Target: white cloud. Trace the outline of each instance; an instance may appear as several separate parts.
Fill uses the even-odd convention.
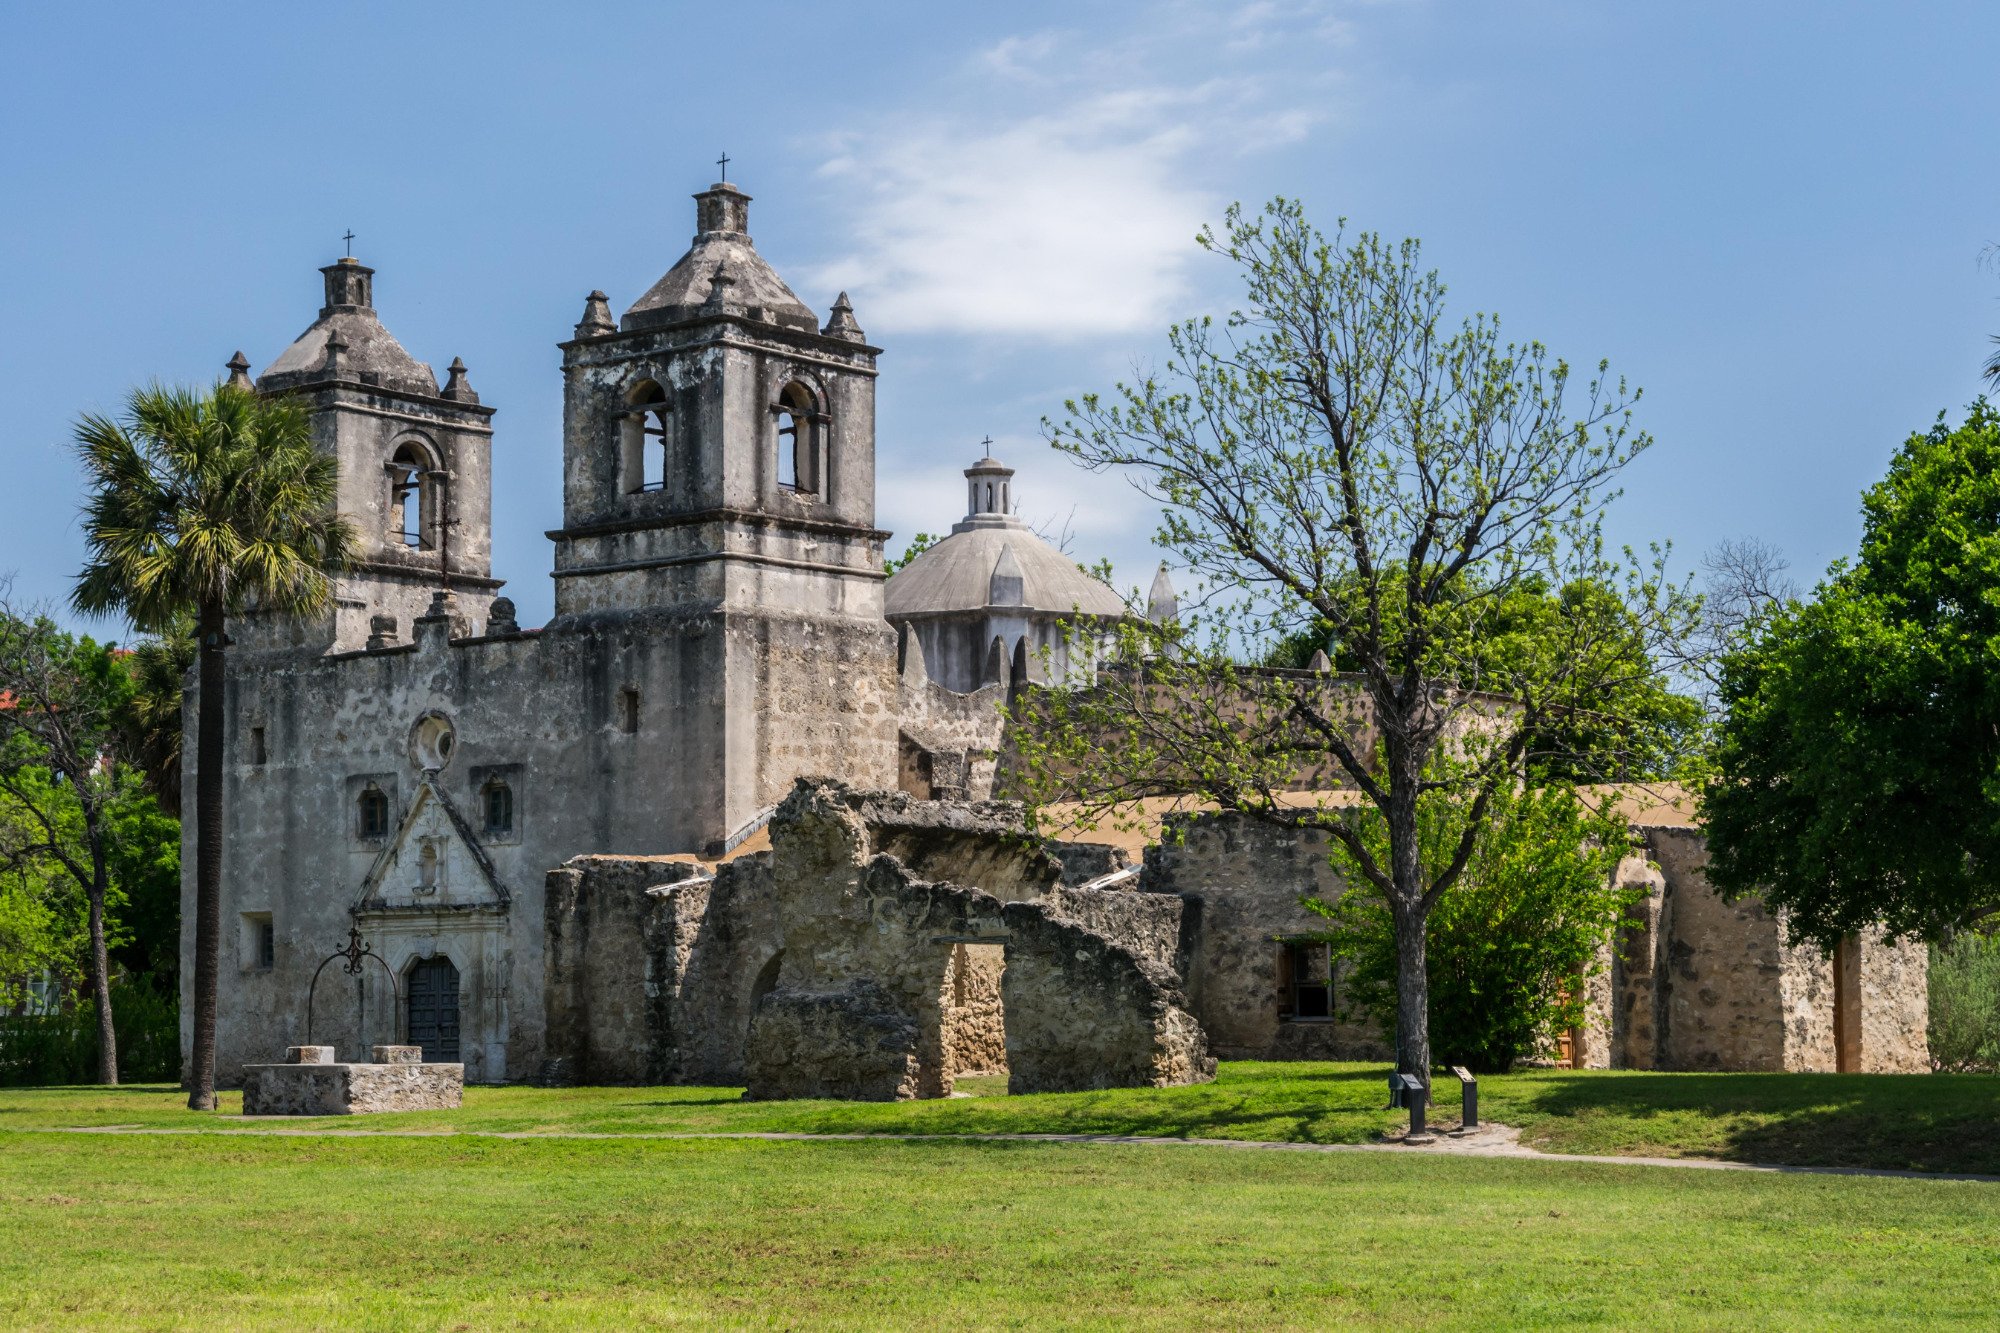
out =
[[[1047,32],[1011,37],[976,54],[965,66],[971,106],[895,118],[895,128],[842,135],[819,170],[850,217],[850,248],[811,274],[817,284],[851,291],[865,325],[891,332],[972,332],[1065,340],[1158,330],[1184,308],[1198,227],[1216,217],[1228,195],[1223,162],[1305,136],[1320,115],[1296,80],[1227,69],[1211,49],[1189,60],[1188,46],[1228,42],[1249,32],[1262,42],[1296,7],[1260,9],[1248,29],[1214,15],[1116,47]],[[1207,76],[1191,82],[1173,76],[1192,65]]]

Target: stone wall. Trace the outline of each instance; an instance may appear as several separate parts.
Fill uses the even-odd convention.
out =
[[[948,994],[944,1010],[943,1057],[950,1077],[1001,1074],[1007,1072],[1006,1027],[1001,983],[1005,968],[1004,945],[963,943],[953,946]]]
[[[1615,936],[1608,999],[1609,1010],[1602,1022],[1608,1030],[1611,1066],[1647,1069],[1659,1067],[1660,1034],[1665,1020],[1660,970],[1664,964],[1659,947],[1667,884],[1663,872],[1642,854],[1624,857],[1616,872],[1620,884],[1635,891],[1635,900],[1626,907],[1623,924]]]
[[[801,782],[772,819],[773,879],[786,952],[777,987],[758,1002],[750,1026],[745,1075],[750,1097],[835,1097],[876,1100],[944,1096],[976,1046],[990,1049],[990,1026],[954,1022],[956,948],[964,944],[1002,947],[1000,990],[1010,1087],[1018,1091],[1164,1084],[1209,1077],[1213,1066],[1172,970],[1063,914],[1046,898],[1060,884],[1062,865],[1026,835],[1017,812],[1006,807],[917,802],[898,793],[854,792],[834,784]],[[1071,888],[1063,905],[1118,929],[1139,946],[1158,952],[1171,931],[1162,909],[1104,902],[1129,895]],[[919,877],[917,868],[967,870],[982,876],[978,890]]]
[[[1010,1092],[1014,1094],[1139,1086],[1163,1087],[1208,1081],[1216,1070],[1202,1028],[1188,1008],[1176,975],[1168,968],[1055,913],[1052,904],[1015,902],[1002,909],[1008,936],[1003,987]]]
[[[1650,865],[1643,872],[1621,869],[1646,885],[1648,893],[1629,915],[1638,928],[1621,943],[1615,990],[1613,1061],[1622,1067],[1830,1073],[1843,1066],[1839,1028],[1849,1024],[1859,1043],[1847,1061],[1858,1072],[1913,1072],[1927,1069],[1927,952],[1921,944],[1888,942],[1875,930],[1850,943],[1850,987],[1836,979],[1836,962],[1813,944],[1788,942],[1783,922],[1752,897],[1727,902],[1708,883],[1706,841],[1696,827],[1639,828]]]
[[[658,928],[672,943],[666,954],[677,966],[660,991],[662,1082],[730,1086],[744,1082],[744,1053],[751,1013],[762,992],[774,988],[783,966],[783,945],[769,852],[737,859],[719,867],[711,880],[679,886],[663,894]]]
[[[903,664],[897,696],[905,776],[898,786],[920,798],[986,800],[995,794],[996,757],[1006,731],[1006,685],[989,685],[961,695],[945,688],[925,676],[923,652],[918,646],[905,642]]]
[[[557,1083],[622,1084],[664,1082],[673,1072],[663,1037],[666,995],[687,964],[691,933],[674,928],[691,898],[706,899],[710,883],[684,884],[702,874],[700,866],[687,860],[645,857],[580,856],[548,874],[545,904],[544,1006],[549,1040],[542,1078]]]
[[[1929,1073],[1928,1028],[1928,948],[1922,941],[1889,941],[1880,929],[1871,929],[1858,937],[1860,1018],[1859,1072],[1878,1073]]]
[[[1166,840],[1146,850],[1144,885],[1155,895],[1189,899],[1185,970],[1191,1010],[1204,1028],[1215,1053],[1226,1059],[1378,1059],[1386,1052],[1374,1023],[1337,1016],[1326,1019],[1287,1019],[1281,1015],[1281,939],[1325,929],[1325,919],[1301,905],[1307,895],[1334,902],[1346,889],[1330,861],[1323,833],[1277,829],[1242,815],[1216,813],[1187,816],[1177,821]]]

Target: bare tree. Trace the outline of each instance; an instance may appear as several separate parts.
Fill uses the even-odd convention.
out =
[[[1701,562],[1703,591],[1701,617],[1696,633],[1683,644],[1669,648],[1674,663],[1699,695],[1707,712],[1715,714],[1724,660],[1728,654],[1752,640],[1774,612],[1799,598],[1801,589],[1790,573],[1791,564],[1779,548],[1759,537],[1728,538],[1707,551]]]
[[[1231,208],[1222,232],[1204,231],[1200,243],[1238,266],[1249,300],[1225,321],[1193,320],[1174,328],[1165,374],[1073,403],[1051,441],[1090,469],[1122,468],[1164,507],[1158,542],[1222,596],[1206,625],[1126,626],[1119,652],[1141,668],[1108,672],[1094,691],[1040,693],[1028,703],[1020,747],[1031,801],[1107,811],[1132,798],[1187,793],[1276,825],[1324,829],[1356,888],[1386,901],[1397,940],[1397,1032],[1401,1068],[1426,1077],[1430,1066],[1426,932],[1430,910],[1461,877],[1497,792],[1524,779],[1566,716],[1613,713],[1637,679],[1654,671],[1650,649],[1689,632],[1694,600],[1662,576],[1663,560],[1607,557],[1598,522],[1618,471],[1650,442],[1630,422],[1637,393],[1600,372],[1577,396],[1568,366],[1536,344],[1505,344],[1488,316],[1446,326],[1442,281],[1420,267],[1418,243],[1322,236],[1295,203],[1278,199],[1254,220]],[[1256,671],[1235,664],[1243,645],[1322,625],[1352,677]],[[1314,771],[1338,775],[1342,798],[1308,802],[1285,789]],[[1531,635],[1510,631],[1530,604],[1537,622]],[[1368,818],[1386,827],[1386,838],[1366,837]]]

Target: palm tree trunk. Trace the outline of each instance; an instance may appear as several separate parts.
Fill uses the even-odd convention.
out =
[[[101,845],[93,845],[93,881],[88,894],[88,912],[91,953],[91,985],[96,1010],[99,1041],[99,1082],[109,1087],[119,1082],[116,1042],[108,971],[109,965],[105,931],[105,904],[107,877]]]
[[[197,744],[195,940],[192,1049],[190,1055],[190,1110],[214,1111],[220,939],[220,908],[224,742],[224,614],[219,599],[205,599],[199,609],[197,628],[199,644]]]

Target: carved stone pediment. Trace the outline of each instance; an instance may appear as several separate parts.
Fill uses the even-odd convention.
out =
[[[435,774],[426,772],[420,779],[402,823],[371,864],[355,909],[357,913],[411,912],[434,913],[506,911],[511,899],[470,822],[437,782]]]

